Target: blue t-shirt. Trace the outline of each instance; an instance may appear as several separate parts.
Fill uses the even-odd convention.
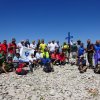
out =
[[[100,61],[100,45],[96,45],[94,46],[95,52],[95,56],[94,54],[95,59],[99,59]]]
[[[84,48],[83,47],[79,47],[78,52],[78,56],[80,56],[84,54]]]
[[[50,63],[51,62],[50,58],[42,58],[41,60],[43,64]]]
[[[22,61],[21,58],[19,58],[15,56],[14,55],[13,61],[18,62]]]
[[[96,52],[99,51],[100,51],[100,45],[95,45],[94,47]]]

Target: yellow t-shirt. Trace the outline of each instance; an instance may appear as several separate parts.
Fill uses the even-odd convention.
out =
[[[40,45],[41,52],[44,52],[44,48],[45,49],[47,45],[42,43]]]
[[[64,49],[68,49],[70,47],[68,45],[64,45],[63,47]]]

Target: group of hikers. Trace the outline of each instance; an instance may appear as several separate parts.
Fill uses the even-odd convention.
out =
[[[99,65],[100,63],[100,40],[97,40],[95,44],[91,43],[91,41],[89,38],[87,41],[87,47],[84,47],[84,44],[79,40],[76,42],[71,43],[73,44],[69,44],[65,42],[61,45],[59,42],[54,40],[50,41],[46,44],[44,40],[45,39],[39,40],[38,40],[37,44],[36,41],[32,41],[32,43],[30,43],[29,39],[25,40],[22,40],[18,43],[16,43],[16,39],[14,38],[13,37],[10,43],[7,43],[7,40],[5,40],[2,42],[0,42],[0,73],[6,73],[14,71],[16,74],[21,75],[25,75],[29,72],[33,72],[36,68],[41,67],[44,69],[42,70],[46,72],[50,72],[54,71],[54,65],[61,66],[65,65],[66,64],[77,65],[80,73],[84,73],[87,69],[88,68],[94,69],[94,73],[95,72],[99,73],[100,71]],[[30,48],[34,50],[33,54],[32,52],[31,55],[31,56],[28,60],[28,62],[25,62],[20,55],[20,52],[21,48]],[[25,67],[29,67],[29,70],[26,70],[24,69]],[[93,59],[95,63],[94,65],[93,63]],[[87,63],[88,61],[88,65],[87,67]]]

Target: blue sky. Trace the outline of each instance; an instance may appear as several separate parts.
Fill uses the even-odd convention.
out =
[[[84,43],[89,37],[93,42],[97,39],[99,39],[100,41],[100,0],[0,0],[0,41],[2,41],[6,38],[9,43],[12,37],[15,37],[17,41],[17,42],[23,39],[30,39],[30,41],[34,40],[38,40],[40,38],[44,38],[46,42],[50,40],[58,40],[62,43],[64,40],[65,42],[65,36],[66,38],[68,32],[69,32],[74,36],[73,40],[81,39]]]

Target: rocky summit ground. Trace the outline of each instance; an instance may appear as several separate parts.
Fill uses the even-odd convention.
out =
[[[35,70],[33,74],[31,73],[30,73],[25,76],[19,76],[12,72],[8,74],[1,74],[0,77],[0,100],[100,100],[100,76],[99,74],[95,74],[92,69],[88,69],[86,73],[80,74],[77,68],[77,66],[72,66],[69,64],[70,65],[62,66],[63,67],[58,66],[54,66],[55,71],[51,73],[47,73],[43,72],[42,68],[39,68]]]

